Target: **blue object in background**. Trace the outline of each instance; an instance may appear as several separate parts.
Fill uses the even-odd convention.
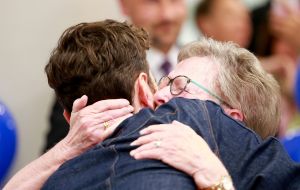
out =
[[[285,148],[292,159],[297,162],[300,162],[300,131],[298,131],[298,132],[291,136],[288,136],[281,140],[282,143]]]
[[[300,63],[298,63],[296,75],[295,88],[295,100],[299,111],[300,109]]]
[[[17,142],[17,133],[16,124],[11,114],[6,106],[0,101],[0,187],[4,179],[7,175],[16,154]]]

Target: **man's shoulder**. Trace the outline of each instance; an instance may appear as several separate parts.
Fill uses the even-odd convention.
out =
[[[168,102],[159,106],[155,112],[159,114],[163,113],[167,111],[171,111],[175,112],[176,111],[182,113],[194,114],[199,115],[203,113],[215,115],[216,112],[220,112],[223,114],[225,114],[220,106],[214,102],[209,100],[191,99],[184,98],[180,97],[175,97]]]
[[[176,97],[174,98],[173,98],[169,101],[159,106],[156,110],[156,112],[160,112],[163,110],[174,110],[178,109],[183,110],[193,110],[197,109],[202,106],[206,104],[208,102],[206,101],[205,101],[197,99],[189,99],[181,97]],[[217,104],[216,105],[217,107]]]
[[[139,131],[151,125],[163,124],[167,124],[171,123],[175,120],[181,122],[190,126],[194,128],[198,125],[204,120],[209,120],[209,118],[202,118],[205,117],[202,113],[205,113],[200,109],[204,109],[204,107],[201,108],[201,104],[206,103],[200,100],[194,100],[182,98],[174,98],[166,103],[160,106],[155,110],[149,108],[145,108],[141,110],[137,113],[131,117],[123,121],[118,127],[109,139],[104,142],[105,145],[114,142],[122,137],[125,137],[129,139],[139,136]]]
[[[252,130],[248,127],[241,121],[236,120],[226,114],[222,107],[216,103],[212,101],[208,100],[190,99],[183,98],[177,97],[179,98],[174,98],[167,103],[162,105],[157,109],[158,115],[165,112],[165,110],[173,110],[173,112],[176,112],[176,120],[177,120],[191,127],[201,136],[207,129],[211,130],[213,134],[222,133],[223,135],[230,133],[227,131],[234,131],[234,137],[242,135],[250,139],[256,144],[261,143],[261,138]]]

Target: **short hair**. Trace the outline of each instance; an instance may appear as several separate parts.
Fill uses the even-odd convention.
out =
[[[195,11],[195,20],[197,20],[201,17],[210,15],[212,12],[214,8],[215,5],[219,3],[218,0],[201,0],[201,2],[200,0],[196,6]]]
[[[68,112],[71,112],[73,101],[85,94],[88,96],[88,105],[97,101],[110,98],[124,98],[128,100],[132,103],[134,90],[134,83],[140,73],[144,72],[149,75],[149,67],[146,60],[146,50],[149,49],[149,42],[147,33],[142,29],[129,24],[125,22],[121,23],[113,20],[104,20],[104,21],[89,23],[81,23],[66,29],[60,38],[57,46],[52,53],[49,61],[45,68],[49,85],[54,89],[59,101]]]
[[[210,14],[214,3],[215,3],[215,0],[201,0],[201,2],[200,0],[196,6],[195,13],[195,19],[197,20],[198,18],[202,16],[206,16]]]
[[[231,42],[218,42],[211,39],[203,38],[201,41],[193,42],[183,47],[178,56],[178,61],[181,61],[190,57],[198,56],[199,57],[210,57],[217,66],[218,70],[215,79],[211,80],[213,84],[210,84],[221,98],[234,108],[241,110],[244,115],[244,121],[247,126],[255,131],[263,138],[270,136],[274,136],[278,130],[280,114],[280,95],[279,86],[276,80],[262,68],[261,64],[255,56],[247,50]]]

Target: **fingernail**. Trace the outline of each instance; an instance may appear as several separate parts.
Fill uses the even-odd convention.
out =
[[[128,109],[131,113],[134,109],[131,105]]]
[[[134,141],[129,145],[134,146],[136,145],[136,141]]]
[[[130,151],[130,155],[133,156],[134,156],[135,152],[134,150],[132,151]]]
[[[139,132],[141,135],[147,134],[146,133],[146,129],[145,131],[144,129]]]

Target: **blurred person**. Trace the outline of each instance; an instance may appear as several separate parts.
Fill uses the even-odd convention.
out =
[[[277,78],[284,78],[287,80],[279,80],[283,88],[283,92],[287,92],[291,93],[293,85],[293,75],[289,76],[288,75],[294,67],[290,64],[292,61],[288,56],[278,55],[269,57],[269,53],[261,53],[261,49],[265,46],[264,42],[269,36],[263,36],[269,33],[266,22],[269,23],[266,17],[268,13],[264,7],[257,10],[253,11],[253,19],[254,33],[252,37],[252,24],[250,18],[250,14],[243,3],[239,0],[203,0],[198,5],[196,12],[196,24],[203,35],[211,37],[216,40],[221,41],[232,41],[239,44],[241,46],[247,48],[250,46],[250,50],[259,56],[265,69],[273,74]],[[282,42],[276,43],[270,48],[270,52],[279,52],[283,54],[282,52],[288,52],[288,49]],[[261,17],[262,13],[266,14],[265,17]],[[271,42],[271,39],[267,40]],[[287,65],[289,66],[282,66]]]
[[[251,13],[252,20],[253,26],[253,33],[251,43],[249,49],[254,52],[258,56],[264,57],[272,55],[278,53],[284,53],[294,59],[297,54],[291,47],[287,40],[284,40],[285,36],[277,35],[276,28],[280,28],[278,24],[277,26],[277,22],[282,22],[286,16],[283,16],[283,13],[282,13],[287,5],[280,3],[285,1],[269,0],[263,5],[255,9]],[[277,7],[281,7],[282,10],[279,12]],[[281,28],[280,30],[286,30]]]
[[[179,50],[179,48],[176,42],[182,25],[185,20],[187,12],[186,0],[158,0],[154,1],[150,0],[119,0],[121,9],[124,14],[129,18],[131,22],[137,26],[142,27],[147,31],[150,37],[151,44],[151,48],[147,51],[147,60],[149,64],[151,72],[152,72],[156,80],[158,80],[163,76],[169,73],[173,69],[177,62],[177,58]]]
[[[295,104],[295,96],[294,98],[296,72],[297,52],[293,44],[289,42],[284,35],[280,35],[281,32],[276,30],[288,31],[289,29],[279,23],[287,18],[287,14],[281,11],[285,11],[286,4],[279,5],[284,1],[268,1],[266,4],[252,11],[252,17],[254,33],[249,49],[260,58],[264,68],[269,72],[272,73],[280,84],[282,97],[282,112],[280,126],[278,136],[283,138],[290,128],[294,128],[300,124],[299,114],[297,111]]]
[[[158,0],[154,1],[150,0],[119,0],[120,6],[124,14],[129,17],[132,23],[145,29],[149,33],[151,40],[151,48],[147,52],[147,60],[155,79],[158,80],[163,76],[169,73],[174,67],[177,62],[177,56],[180,48],[176,42],[182,25],[185,20],[187,13],[186,0]],[[46,151],[66,136],[68,129],[68,125],[62,116],[63,108],[58,104],[57,100],[55,100],[51,110],[49,122],[49,129],[43,151],[44,153]]]
[[[232,41],[239,44],[243,47],[248,48],[260,57],[261,63],[266,70],[274,75],[279,82],[282,89],[283,97],[282,105],[283,113],[282,111],[281,126],[278,135],[283,136],[286,127],[290,121],[294,112],[295,108],[289,105],[294,102],[288,99],[292,99],[294,80],[294,66],[292,58],[289,57],[292,53],[285,44],[277,40],[275,40],[270,51],[275,53],[271,56],[266,56],[266,54],[260,54],[261,50],[264,46],[265,41],[261,38],[265,36],[267,31],[261,31],[261,29],[267,30],[264,17],[260,17],[261,13],[261,8],[253,12],[254,17],[252,18],[253,22],[254,32],[252,37],[252,25],[249,12],[241,1],[237,0],[204,0],[199,3],[196,13],[196,22],[203,35],[208,36],[220,41]],[[257,47],[254,50],[253,47]]]
[[[282,112],[280,128],[278,135],[283,136],[288,125],[291,124],[296,112],[293,95],[295,72],[295,55],[293,50],[284,42],[278,38],[272,37],[268,27],[269,19],[268,13],[264,7],[253,11],[252,14],[252,23],[251,21],[249,12],[241,1],[237,0],[204,0],[199,3],[196,13],[196,22],[203,35],[209,36],[220,41],[232,41],[239,44],[243,47],[248,48],[259,57],[264,68],[269,72],[273,74],[280,84],[282,95]],[[270,42],[273,42],[269,46],[265,46]],[[270,53],[266,54],[268,50]],[[264,14],[266,16],[260,16]],[[265,52],[263,55],[263,49]]]
[[[234,42],[245,48],[249,45],[252,33],[252,28],[250,16],[248,11],[244,4],[239,0],[201,0],[196,9],[195,17],[198,28],[203,35],[210,37],[216,40],[225,42],[230,41]]]
[[[58,47],[62,51],[56,51],[46,68],[50,85],[56,92],[67,110],[65,115],[67,120],[70,110],[70,106],[74,98],[82,93],[86,92],[95,98],[94,88],[99,91],[98,99],[111,95],[115,96],[117,89],[126,90],[131,93],[131,100],[137,114],[122,123],[112,137],[91,150],[63,165],[45,184],[44,189],[80,188],[145,189],[194,189],[194,185],[194,181],[199,188],[212,187],[225,181],[217,182],[224,174],[227,179],[228,173],[208,147],[209,145],[227,166],[237,186],[249,188],[262,187],[295,187],[299,170],[295,164],[289,162],[288,158],[276,140],[272,138],[264,142],[259,137],[240,122],[244,121],[252,127],[261,124],[266,136],[274,134],[278,120],[278,86],[275,80],[261,68],[257,59],[247,51],[230,44],[223,44],[208,40],[203,40],[185,47],[179,57],[180,62],[168,77],[164,77],[160,84],[161,90],[154,97],[157,103],[162,105],[154,111],[153,97],[152,93],[154,84],[149,75],[146,65],[145,55],[137,53],[133,57],[143,59],[139,62],[127,60],[132,54],[132,48],[124,48],[123,40],[130,42],[126,35],[122,34],[122,40],[114,37],[127,29],[117,30],[120,24],[112,22],[110,27],[109,23],[101,28],[101,23],[81,24],[67,30],[61,40]],[[155,151],[177,141],[180,137],[186,139],[188,143],[178,143],[188,147],[179,149],[175,157],[157,158],[186,173],[186,176],[160,162],[149,160],[134,161],[128,154],[137,144],[145,144],[131,153],[135,158],[139,159],[149,150]],[[170,138],[141,139],[131,142],[139,137],[139,131],[149,125],[172,122],[175,118],[187,123],[209,143],[207,145],[202,138],[186,126],[177,122],[170,124],[154,126],[144,130],[143,134],[148,134],[152,132],[171,132]],[[63,61],[71,54],[67,51],[74,50],[79,51],[68,62]],[[93,64],[94,75],[85,72],[83,64],[88,68]],[[104,39],[90,40],[85,36],[91,38],[99,32]],[[143,50],[144,42],[138,42],[134,40],[134,44]],[[102,32],[109,32],[113,37],[108,41]],[[270,157],[281,163],[268,165]],[[191,100],[176,98],[168,102],[174,96],[184,97],[199,100]],[[67,85],[77,86],[66,91],[62,88]],[[108,51],[112,48],[116,48],[119,43],[122,48],[117,51]],[[81,70],[85,77],[80,81],[72,79],[81,76]],[[245,158],[245,163],[240,167],[235,164]],[[92,57],[83,62],[81,57],[87,55]],[[245,85],[236,85],[232,80],[240,81]],[[102,45],[101,40],[108,42],[103,45],[97,47],[97,41]],[[177,135],[175,140],[172,131],[176,131]],[[67,41],[72,48],[64,46]],[[110,59],[101,59],[108,54]],[[109,81],[119,85],[108,85]],[[240,73],[247,76],[239,78]],[[205,102],[198,99],[211,100]],[[136,67],[138,63],[144,66]],[[293,180],[286,179],[294,176]],[[132,36],[139,38],[138,34]],[[73,69],[80,73],[72,72]],[[172,135],[174,140],[170,142]],[[293,167],[285,167],[287,164]],[[128,83],[134,82],[133,86]],[[190,176],[194,179],[192,183]],[[103,62],[98,61],[99,57]],[[220,67],[225,69],[215,69]]]
[[[278,39],[280,39],[281,44],[286,44],[285,46],[278,44],[273,48],[275,53],[279,52],[280,53],[289,55],[293,59],[294,66],[290,69],[296,71],[296,64],[299,63],[299,59],[300,41],[297,33],[300,29],[300,2],[295,0],[293,1],[280,1],[276,0],[278,1],[273,1],[273,7],[276,6],[281,8],[281,13],[274,8],[271,12],[270,23],[270,28],[273,35]],[[292,91],[295,83],[295,71],[292,75],[293,79],[290,83]],[[299,2],[295,4],[298,5],[293,7],[291,6],[296,3],[290,4],[293,2]]]
[[[295,96],[295,100],[298,106],[298,111],[300,107],[299,105],[300,97],[299,99],[300,89],[300,70],[299,63],[300,43],[300,39],[298,33],[300,30],[300,1],[279,1],[277,2],[273,2],[273,9],[271,17],[271,29],[275,36],[283,40],[291,46],[297,54],[297,59],[296,61],[297,65],[297,69],[294,67],[296,73],[295,79],[294,92]],[[300,162],[300,150],[299,146],[300,140],[300,121],[295,122],[294,126],[290,127],[287,134],[284,135],[282,139],[282,143],[293,160]],[[293,105],[294,109],[297,108]]]
[[[288,5],[279,2],[285,2],[283,1],[272,0],[274,1],[269,1],[263,6],[258,8],[252,12],[252,17],[254,25],[254,33],[251,44],[249,48],[252,51],[258,56],[266,60],[269,65],[268,70],[272,71],[276,76],[276,72],[281,69],[282,70],[281,77],[286,79],[290,81],[294,80],[294,73],[291,72],[291,70],[295,70],[295,66],[297,55],[296,48],[293,48],[292,44],[297,41],[295,38],[293,43],[291,43],[291,40],[287,40],[288,35],[285,31],[292,31],[292,27],[290,30],[287,26],[279,23],[283,23],[283,19],[285,21],[291,20],[282,12],[278,12],[280,6],[283,11],[288,9]],[[293,90],[293,87],[288,87],[285,93],[292,94]],[[281,35],[279,31],[284,31],[285,35]],[[289,86],[293,86],[294,82],[289,82]],[[293,19],[296,16],[292,15]],[[292,75],[293,77],[287,78]],[[270,58],[268,62],[267,58]],[[292,64],[292,66],[289,65]]]
[[[273,6],[277,6],[277,12],[275,7],[271,14],[271,28],[277,37],[285,41],[294,47],[294,48],[297,52],[299,55],[300,47],[300,39],[298,35],[298,31],[300,30],[300,3],[298,0],[290,1],[278,1],[278,0],[273,2]],[[291,2],[297,2],[294,6]],[[281,10],[281,13],[279,12],[278,8],[282,9]]]

